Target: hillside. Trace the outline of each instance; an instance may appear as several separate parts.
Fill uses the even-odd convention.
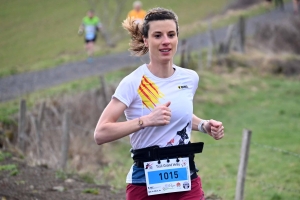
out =
[[[2,31],[0,31],[0,63],[0,77],[18,73],[52,67],[62,63],[78,60],[83,60],[85,57],[83,46],[83,39],[77,35],[77,30],[87,10],[93,7],[102,20],[107,29],[113,30],[109,35],[114,35],[116,32],[121,34],[116,49],[111,49],[106,46],[103,40],[98,40],[98,50],[97,55],[101,55],[127,49],[127,41],[126,32],[121,29],[121,23],[132,6],[132,1],[124,1],[125,5],[119,11],[116,3],[118,0],[107,1],[101,0],[62,1],[58,0],[46,1],[30,0],[14,1],[0,0],[0,26]],[[144,9],[147,9],[158,6],[165,7],[172,9],[180,16],[180,25],[184,26],[200,20],[213,13],[220,12],[228,2],[229,0],[223,1],[213,0],[209,1],[201,0],[187,0],[183,1],[172,0],[168,1],[144,1]],[[111,20],[117,13],[119,17],[113,23]]]

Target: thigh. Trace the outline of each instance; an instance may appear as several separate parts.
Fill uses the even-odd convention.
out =
[[[205,200],[204,192],[202,188],[202,185],[200,177],[197,177],[191,181],[191,191],[174,194],[173,194],[176,199],[180,200]],[[177,195],[177,199],[176,196],[176,195]]]

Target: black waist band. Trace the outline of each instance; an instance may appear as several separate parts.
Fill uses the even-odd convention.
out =
[[[203,149],[204,143],[202,142],[198,142],[200,143],[190,143],[186,145],[182,145],[167,147],[161,148],[158,146],[154,146],[141,149],[131,150],[133,154],[133,160],[136,161],[141,161],[145,162],[148,161],[152,161],[169,158],[184,157],[191,155],[195,153],[201,153]]]

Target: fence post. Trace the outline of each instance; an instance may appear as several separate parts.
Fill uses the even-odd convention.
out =
[[[199,44],[200,48],[199,48],[198,63],[198,70],[201,70],[202,66],[202,55],[201,42],[201,40],[202,42],[201,37],[199,37]]]
[[[33,116],[31,116],[31,123],[35,132],[36,138],[36,143],[37,149],[38,159],[41,159],[42,157],[42,151],[41,136],[41,123]]]
[[[193,66],[190,66],[190,65],[192,61],[191,51],[189,47],[190,46],[187,46],[186,51],[186,68],[190,68]]]
[[[238,28],[239,33],[238,34],[239,38],[238,42],[239,40],[239,48],[240,52],[244,53],[245,51],[244,47],[245,45],[245,20],[243,16],[242,15],[239,19],[238,26],[239,30]]]
[[[244,189],[246,174],[248,160],[250,147],[251,136],[252,132],[250,130],[244,129],[243,132],[242,145],[241,150],[239,167],[238,171],[236,189],[235,200],[243,200],[244,198]]]
[[[227,31],[224,43],[224,52],[222,53],[227,54],[229,53],[231,44],[232,38],[234,27],[234,26],[232,23],[230,26],[229,24]]]
[[[207,59],[207,63],[206,65],[208,68],[211,67],[212,58],[213,50],[214,43],[213,38],[211,27],[211,23],[209,22],[208,26],[208,30],[207,32],[209,44],[208,43]]]
[[[61,165],[61,169],[64,170],[65,170],[66,164],[68,159],[69,141],[70,140],[69,137],[70,119],[70,114],[67,110],[64,114],[62,128],[62,143],[61,151],[62,149]]]
[[[25,150],[25,137],[26,115],[26,100],[22,99],[20,103],[19,117],[18,128],[18,143],[23,153]]]
[[[186,68],[185,56],[185,52],[187,47],[186,41],[184,38],[181,43],[181,54],[180,63],[180,67],[185,68]]]
[[[42,121],[44,116],[45,105],[46,105],[45,101],[43,101],[40,107],[38,115],[38,119],[37,119],[40,124],[41,124]]]
[[[108,102],[107,95],[108,97],[107,93],[105,79],[103,75],[100,75],[100,77],[101,89],[105,105],[109,104],[108,103]]]

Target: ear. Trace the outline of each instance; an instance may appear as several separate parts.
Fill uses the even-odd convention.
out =
[[[148,46],[148,39],[144,37],[143,36],[144,43],[147,48]]]

